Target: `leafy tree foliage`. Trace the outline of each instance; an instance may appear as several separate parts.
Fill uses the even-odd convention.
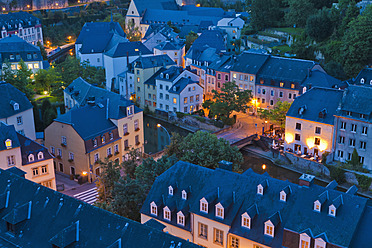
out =
[[[258,110],[258,114],[261,119],[268,120],[273,123],[280,125],[281,128],[285,128],[285,125],[286,115],[291,105],[291,103],[284,101],[285,102],[279,101],[274,105],[273,109],[260,109]]]
[[[234,163],[234,169],[238,171],[243,160],[242,155],[236,147],[232,147],[227,140],[223,139],[218,139],[216,135],[205,132],[199,131],[183,138],[177,137],[175,139],[173,135],[171,139],[171,144],[167,147],[166,151],[168,155],[177,155],[177,151],[180,160],[200,165],[205,167],[212,168],[216,168],[218,164],[221,160],[229,161]]]
[[[186,43],[185,47],[185,51],[187,52],[193,43],[198,37],[198,36],[195,32],[191,31],[190,32],[187,36],[186,34],[186,39],[185,43]]]
[[[305,27],[307,18],[314,13],[315,9],[313,3],[307,0],[288,0],[289,7],[289,11],[286,13],[286,17],[287,21],[290,26],[303,27]]]
[[[5,61],[5,65],[3,67],[3,71],[2,80],[7,82],[8,83],[9,83],[22,92],[26,95],[29,100],[32,100],[34,93],[31,86],[32,79],[31,78],[32,72],[29,68],[28,70],[27,66],[22,59],[17,65],[18,69],[14,71],[11,67],[11,63],[9,61]]]
[[[142,36],[141,32],[140,32],[138,27],[135,27],[135,26],[134,22],[131,22],[126,25],[126,27],[125,32],[129,41],[140,41]]]
[[[283,17],[283,13],[280,9],[279,2],[278,0],[252,0],[251,3],[251,25],[254,29],[259,30],[277,25],[277,22]]]
[[[343,68],[341,64],[333,61],[328,62],[330,63],[325,64],[324,68],[327,73],[332,76],[336,78],[338,78],[342,80],[346,80],[347,78]]]
[[[119,181],[120,175],[120,171],[121,167],[119,163],[117,162],[109,161],[106,158],[105,162],[101,162],[102,173],[99,179],[96,183],[98,191],[98,201],[101,202],[109,203],[114,199],[113,195],[113,191],[115,186],[115,182]]]
[[[124,161],[122,164],[124,171],[124,173],[128,176],[133,179],[135,179],[135,173],[137,166],[141,163],[142,157],[142,153],[140,152],[136,149],[132,148],[129,152],[129,156],[128,160]]]
[[[318,42],[324,40],[329,37],[332,33],[333,29],[332,27],[332,23],[328,15],[328,11],[324,10],[320,10],[317,14],[311,16],[307,19],[306,26],[306,33],[313,39]]]

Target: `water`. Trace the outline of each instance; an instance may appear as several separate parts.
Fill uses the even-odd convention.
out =
[[[170,142],[170,137],[174,131],[182,136],[186,136],[191,132],[189,131],[169,123],[164,121],[159,120],[147,115],[144,115],[144,132],[145,144],[144,149],[146,154],[152,154],[160,151],[164,149]],[[158,128],[157,124],[161,124],[163,127]],[[164,128],[169,132],[169,137],[168,135]]]

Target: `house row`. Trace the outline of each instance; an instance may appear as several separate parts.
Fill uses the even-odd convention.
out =
[[[358,85],[351,85],[347,88],[342,90],[327,88],[315,87],[311,89],[304,94],[296,98],[289,110],[286,117],[285,144],[285,149],[295,153],[306,154],[321,155],[325,152],[331,153],[332,158],[336,161],[345,162],[351,159],[352,154],[355,148],[359,156],[359,162],[367,169],[372,170],[372,156],[370,152],[372,144],[371,131],[372,133],[372,109],[370,103],[372,100],[372,86],[360,84]]]
[[[125,99],[120,95],[92,85],[80,78],[77,78],[65,89],[64,93],[66,108],[66,113],[57,117],[45,130],[45,145],[54,156],[56,164],[56,171],[71,175],[80,175],[84,172],[91,172],[94,178],[101,175],[102,170],[100,162],[107,160],[120,163],[129,159],[129,150],[133,148],[143,153],[144,140],[143,119],[143,111],[136,106],[130,101]]]
[[[162,231],[161,226],[151,222],[144,224],[119,216],[66,195],[39,185],[23,178],[21,173],[14,170],[4,170],[0,169],[0,215],[1,221],[0,246],[5,247],[40,248],[88,247],[95,248],[109,247],[114,248],[154,247],[159,248],[173,248],[177,247],[188,248],[200,247],[179,237],[173,236]]]
[[[315,176],[304,174],[300,177],[299,184],[272,178],[266,173],[261,175],[254,172],[250,169],[241,174],[222,169],[213,170],[185,162],[179,161],[156,179],[141,209],[141,222],[145,223],[150,220],[156,220],[165,226],[165,231],[173,235],[187,239],[203,247],[249,247],[256,248],[279,247],[298,248],[311,247],[324,248],[349,247],[360,248],[369,246],[369,238],[367,234],[371,229],[369,222],[372,217],[372,210],[369,199],[356,196],[357,189],[354,185],[344,193],[336,190],[337,183],[333,181],[325,187],[319,186],[314,183]]]

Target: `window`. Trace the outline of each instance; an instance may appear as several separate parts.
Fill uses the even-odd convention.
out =
[[[166,207],[163,209],[164,219],[170,221],[171,221],[171,213],[168,207]]]
[[[114,144],[114,152],[115,154],[119,153],[119,148],[117,143],[115,146]]]
[[[208,238],[208,226],[204,224],[199,222],[199,230],[198,234],[199,232],[199,237],[206,239]]]
[[[314,202],[314,211],[320,212],[321,210],[321,205],[319,201],[318,200]]]
[[[219,72],[217,75],[218,80],[219,79],[221,79],[221,74]],[[233,78],[236,78],[236,74],[235,77]]]
[[[282,82],[280,82],[280,87],[284,87],[284,83]]]
[[[228,81],[229,79],[228,75],[226,73],[225,77],[225,81]]]
[[[124,149],[127,150],[129,149],[129,142],[130,141],[126,140],[124,142]]]
[[[185,97],[184,98],[184,104],[187,104],[187,99],[189,98]]]
[[[220,203],[219,202],[216,206],[216,217],[222,218],[223,220],[224,216],[224,209]]]
[[[152,95],[150,94],[148,94],[148,99],[152,100],[151,99]],[[149,86],[149,85],[148,84],[148,86]]]
[[[128,134],[128,124],[124,124],[123,127],[123,134],[126,135]]]
[[[264,234],[269,236],[274,237],[274,227],[269,220],[270,223],[265,223],[265,232]]]
[[[182,199],[185,200],[187,199],[187,193],[184,189],[182,192]]]
[[[253,82],[254,80],[254,76],[250,76],[250,81]]]
[[[35,161],[34,160],[34,155],[32,154],[31,153],[28,157],[28,161],[31,162]]]
[[[360,144],[360,149],[361,149],[365,150],[366,148],[366,142],[365,141],[361,141]]]
[[[263,188],[261,184],[257,186],[257,194],[262,195],[263,195]]]
[[[349,139],[349,146],[351,147],[355,147],[355,139]]]
[[[274,105],[273,100],[270,100],[270,105],[273,106]]]
[[[205,198],[202,198],[200,201],[200,210],[201,212],[208,213],[208,203]]]
[[[296,141],[300,141],[301,139],[301,138],[300,134],[295,134],[295,139]]]
[[[180,210],[177,214],[177,224],[184,226],[185,224],[185,219],[184,215]]]
[[[283,92],[279,92],[279,97],[283,97]]]
[[[291,86],[292,90],[293,89],[295,88],[295,84],[292,83]]]
[[[338,156],[339,158],[343,158],[343,156],[344,152],[342,150],[338,150]]]
[[[299,247],[304,248],[309,248],[309,241],[301,240],[301,246]]]
[[[250,228],[250,219],[247,213],[244,213],[242,216],[242,227]]]
[[[321,127],[316,127],[315,130],[316,135],[317,134],[321,134]]]
[[[169,95],[167,93],[165,96],[165,100],[169,100]]]
[[[140,144],[139,139],[139,135],[136,135],[135,138],[135,144],[138,145]]]
[[[265,99],[263,97],[262,99],[262,103],[265,103]]]
[[[352,154],[350,153],[348,153],[347,160],[351,160]]]
[[[359,156],[359,160],[360,164],[364,164],[364,157],[363,156]]]
[[[261,89],[259,87],[257,90],[258,95],[259,94],[261,94]]]
[[[329,210],[328,214],[331,216],[335,216],[336,214],[336,209],[333,204],[329,206]]]
[[[223,235],[225,233],[221,230],[214,228],[214,243],[216,243],[220,245],[223,245]]]
[[[113,132],[111,132],[109,133],[110,139],[111,140],[113,140],[114,136],[113,138]]]
[[[65,145],[67,144],[67,140],[65,136],[62,136],[61,139],[61,143]]]
[[[160,93],[159,96],[160,99],[163,99],[163,93]]]
[[[293,94],[293,99],[296,99],[296,94]]]
[[[51,146],[51,152],[54,156],[55,152],[55,147]]]
[[[70,152],[69,153],[69,160],[72,160],[73,162],[74,158],[74,153]]]
[[[139,129],[139,122],[140,121],[136,120],[134,122],[134,127],[135,131],[138,131]]]
[[[365,119],[365,114],[360,114],[360,118],[363,119]]]
[[[151,202],[150,207],[151,210],[151,214],[157,216],[157,207],[155,203],[153,202]]]
[[[288,96],[289,99],[293,98],[292,97],[292,93],[289,93]]]
[[[167,91],[169,90],[169,86],[167,86],[165,87]]]
[[[350,111],[346,111],[346,115],[348,116],[352,116],[352,112]]]
[[[52,180],[48,180],[50,181],[46,181],[39,183],[42,185],[49,188],[52,188]]]
[[[262,89],[262,94],[266,95],[264,94],[266,94],[266,90],[264,89]]]
[[[38,156],[38,160],[40,160],[44,158],[44,156],[42,152],[39,152],[37,156]]]
[[[199,102],[199,95],[196,95],[196,102]]]
[[[127,114],[128,116],[133,114],[133,106],[129,106],[128,108],[127,106]]]
[[[177,104],[177,100],[174,96],[173,100],[173,104]]]
[[[163,89],[163,85],[161,83],[159,86],[159,89]]]
[[[354,132],[355,133],[357,129],[357,125],[355,124],[351,124],[351,132]]]
[[[62,173],[64,170],[64,168],[62,163],[59,163],[59,169]]]
[[[107,147],[107,155],[108,157],[112,155],[112,150],[110,146],[108,149]]]
[[[362,130],[361,134],[363,135],[367,135],[367,133],[368,127],[366,126],[362,126]]]
[[[31,64],[28,64],[28,69],[32,70],[33,68],[33,64],[29,63]]]
[[[105,135],[102,135],[101,138],[101,143],[104,144],[105,142]]]
[[[314,144],[316,145],[320,145],[320,138],[315,138]]]
[[[8,222],[6,222],[7,226],[7,231],[13,233],[15,233],[15,225]]]
[[[17,125],[22,125],[23,124],[23,120],[22,116],[19,116],[15,119],[17,119]]]
[[[187,107],[184,107],[184,113],[187,113]]]
[[[170,186],[169,185],[168,190],[169,195],[173,196],[173,188],[174,187]]]
[[[62,151],[59,147],[57,150],[57,156],[61,157],[62,159]]]
[[[280,194],[280,201],[284,201],[285,203],[286,199],[286,193],[283,191],[281,191]]]
[[[34,177],[39,175],[39,169],[38,168],[34,168],[32,170],[33,174],[33,178]]]
[[[41,167],[41,174],[47,174],[48,172],[47,166],[45,165]]]
[[[271,90],[270,95],[273,96],[274,96],[274,90]]]
[[[340,130],[346,130],[346,122],[341,122],[340,126]]]
[[[95,153],[94,156],[94,162],[97,162],[99,159],[99,153]]]
[[[15,164],[15,156],[11,155],[13,156],[7,156],[8,167],[9,166],[14,166]]]

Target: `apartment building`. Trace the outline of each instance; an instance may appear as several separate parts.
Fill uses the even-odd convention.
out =
[[[25,95],[25,94],[20,91],[10,84],[3,81],[0,84],[0,121],[8,125],[13,125],[16,131],[23,135],[33,140],[36,140],[35,126],[34,122],[33,107],[32,105]]]
[[[158,44],[160,45],[155,46],[153,50],[155,55],[167,54],[176,64],[178,66],[184,67],[185,65],[184,57],[185,55],[185,43],[182,41],[165,41],[165,42]]]
[[[52,156],[45,147],[17,132],[13,125],[7,125],[0,121],[0,168],[5,170],[14,167],[20,170],[26,179],[42,185],[49,188],[56,190],[56,183]]]
[[[141,209],[141,222],[144,223],[152,219],[156,220],[165,226],[165,231],[173,235],[187,239],[201,246],[210,248],[227,247],[247,247],[251,248],[284,247],[294,248],[313,247],[321,248],[352,247],[361,248],[368,244],[369,238],[367,234],[370,229],[368,222],[372,216],[372,209],[367,198],[355,196],[357,189],[354,185],[345,193],[335,190],[337,184],[334,180],[324,188],[314,184],[314,176],[305,174],[300,177],[299,184],[272,178],[266,173],[261,175],[248,170],[241,174],[221,169],[214,170],[181,161],[179,161],[156,179]]]

